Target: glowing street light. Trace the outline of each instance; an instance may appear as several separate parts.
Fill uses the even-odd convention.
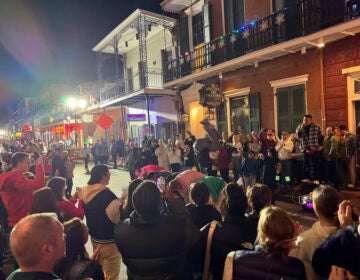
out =
[[[83,109],[85,108],[87,104],[86,100],[80,98],[70,97],[63,97],[62,100],[70,110],[74,112],[74,116],[75,128],[74,126],[75,132],[75,146],[79,145],[78,144],[78,137],[76,129],[77,129],[77,125],[76,127],[77,121],[77,110],[79,109]]]

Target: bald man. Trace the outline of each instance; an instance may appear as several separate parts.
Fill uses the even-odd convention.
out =
[[[65,256],[65,239],[63,226],[58,220],[56,215],[52,213],[42,213],[27,216],[19,221],[12,230],[10,237],[10,248],[20,268],[13,272],[8,276],[7,280],[26,279],[48,280],[61,279],[53,273],[53,267],[59,260]]]

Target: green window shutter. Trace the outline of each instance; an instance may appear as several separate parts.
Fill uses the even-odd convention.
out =
[[[237,29],[245,23],[244,6],[244,0],[233,0],[233,29]],[[230,31],[232,31],[231,29]]]
[[[305,86],[303,83],[302,85],[298,85],[291,88],[292,102],[291,106],[292,108],[292,122],[290,127],[290,131],[294,132],[298,124],[302,122],[304,114],[306,113],[305,94]]]
[[[226,33],[230,33],[233,29],[234,25],[233,20],[233,0],[224,0],[224,13],[225,25],[225,29]]]
[[[210,42],[210,7],[209,3],[204,3],[202,10],[203,16],[203,21],[204,39],[204,43],[206,43]]]
[[[290,115],[289,111],[290,111],[289,101],[290,93],[290,89],[291,88],[287,87],[285,88],[281,88],[277,90],[277,104],[278,128],[277,135],[280,136],[282,131],[288,131],[290,127],[289,121]]]
[[[260,93],[258,92],[254,92],[256,93],[251,93],[248,95],[249,103],[250,114],[249,118],[249,122],[250,132],[254,130],[255,131],[260,131]]]
[[[178,31],[180,43],[180,53],[183,54],[189,51],[189,42],[188,23],[188,17],[186,16],[182,17],[181,17],[179,21],[179,29]]]
[[[276,94],[277,102],[277,116],[278,130],[277,132],[279,136],[282,131],[287,131],[292,134],[295,130],[298,124],[301,123],[306,110],[305,101],[305,85],[297,85],[297,86],[281,88],[277,89],[277,96]]]

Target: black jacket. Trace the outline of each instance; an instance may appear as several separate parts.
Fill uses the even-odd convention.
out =
[[[275,280],[281,279],[286,280],[306,280],[306,275],[304,265],[299,259],[292,257],[288,257],[284,260],[280,254],[271,255],[266,253],[258,247],[253,251],[240,250],[235,252],[233,267],[233,280],[241,279],[264,280],[262,279]]]
[[[168,280],[175,279],[186,279],[186,253],[200,237],[200,232],[193,224],[190,217],[186,217],[176,214],[162,215],[160,214],[151,221],[143,221],[134,211],[130,218],[121,223],[116,225],[114,233],[115,242],[123,257],[123,261],[127,267],[128,279],[145,279],[149,280],[154,279],[164,279]],[[182,201],[178,205],[182,204],[183,212],[187,213]],[[173,202],[171,209],[175,212]]]
[[[228,253],[235,250],[246,249],[245,243],[252,244],[255,242],[257,231],[257,223],[250,219],[244,216],[242,217],[235,217],[227,215],[222,223],[218,223],[215,229],[212,241],[210,270],[214,280],[222,279],[225,259]],[[190,258],[194,264],[192,269],[197,272],[203,268],[204,258],[210,223],[201,229],[202,235],[197,247]]]

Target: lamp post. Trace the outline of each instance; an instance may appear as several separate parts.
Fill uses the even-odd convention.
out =
[[[75,134],[74,133],[75,143],[76,148],[78,145],[77,125],[77,110],[80,109],[84,109],[86,106],[86,100],[77,98],[71,97],[66,100],[66,104],[69,109],[74,113],[74,129],[73,131]]]

